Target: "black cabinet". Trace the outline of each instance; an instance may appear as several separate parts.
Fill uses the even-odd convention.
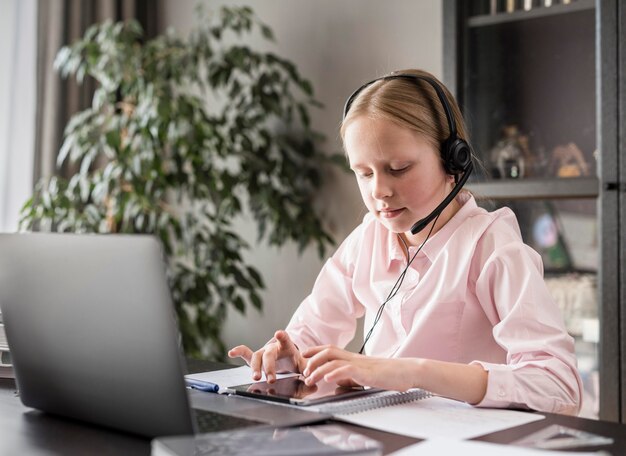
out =
[[[444,81],[456,95],[467,119],[473,148],[485,167],[467,184],[481,204],[492,209],[506,204],[516,212],[524,240],[542,255],[546,272],[546,281],[564,314],[568,329],[576,340],[580,371],[585,383],[583,416],[626,422],[626,266],[626,245],[625,194],[626,160],[619,160],[626,144],[624,89],[626,6],[617,0],[444,0]]]

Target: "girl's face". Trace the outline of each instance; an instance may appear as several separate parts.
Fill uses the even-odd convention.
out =
[[[424,238],[429,228],[414,236],[409,232],[412,225],[432,212],[451,190],[454,185],[454,178],[446,174],[442,165],[439,151],[424,138],[415,132],[397,125],[385,119],[373,119],[362,116],[353,120],[346,128],[344,142],[351,168],[355,173],[363,201],[370,212],[391,231],[397,233],[406,233],[407,239],[413,243]],[[443,225],[449,216],[444,212],[438,226]],[[452,204],[449,209],[454,212]]]

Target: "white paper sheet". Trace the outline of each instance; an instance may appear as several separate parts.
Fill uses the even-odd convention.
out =
[[[393,456],[427,456],[452,455],[475,456],[545,456],[552,455],[565,456],[569,455],[584,456],[597,456],[607,453],[597,452],[559,452],[531,449],[507,445],[502,445],[490,443],[473,441],[465,441],[442,439],[432,439],[409,446],[390,454]]]
[[[440,397],[429,398],[390,407],[375,409],[348,415],[337,415],[336,418],[362,426],[413,437],[426,439],[440,437],[451,439],[468,439],[543,419],[544,415],[500,409],[489,409],[473,407],[465,403]]]
[[[252,378],[252,370],[248,365],[229,369],[190,374],[184,376],[187,378],[204,382],[209,382],[219,385],[219,393],[223,393],[227,388],[239,385],[265,381],[265,377],[264,373],[261,380],[255,381]],[[294,376],[299,374],[288,373],[290,374],[277,374],[276,378],[282,378]]]

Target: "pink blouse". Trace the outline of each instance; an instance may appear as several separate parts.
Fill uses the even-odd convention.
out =
[[[576,414],[580,410],[582,385],[576,366],[573,339],[566,331],[562,317],[543,282],[543,267],[540,256],[522,241],[516,217],[510,209],[504,208],[490,213],[479,207],[470,193],[462,192],[457,198],[462,207],[442,228],[429,239],[410,267],[400,290],[386,305],[383,314],[366,346],[365,352],[370,355],[385,357],[418,357],[452,362],[479,364],[489,372],[486,396],[477,406],[490,407],[522,407],[556,413]],[[377,311],[406,265],[405,255],[397,237],[368,213],[362,222],[346,239],[321,270],[311,293],[300,305],[287,327],[288,332],[300,349],[321,344],[332,344],[343,347],[354,337],[358,317],[365,315],[365,333],[370,329]],[[411,258],[417,247],[409,247]]]

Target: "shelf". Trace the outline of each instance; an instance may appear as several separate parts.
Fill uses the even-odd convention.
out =
[[[551,199],[596,198],[599,194],[599,180],[595,177],[575,178],[519,179],[503,179],[486,182],[477,182],[468,184],[466,188],[473,193],[476,199],[508,200],[523,199]]]
[[[475,16],[468,18],[468,27],[479,27],[538,18],[575,12],[593,9],[595,8],[595,0],[578,0],[568,4],[556,4],[549,7],[535,7],[529,11],[522,10],[518,10],[510,13],[504,12],[493,14]]]

